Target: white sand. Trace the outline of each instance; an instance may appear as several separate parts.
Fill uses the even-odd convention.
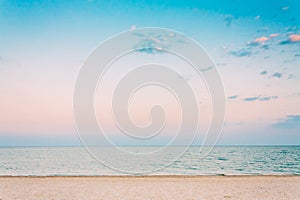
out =
[[[43,177],[0,177],[0,200],[18,199],[35,200],[70,200],[81,199],[85,200],[92,199],[122,200],[126,199],[130,200],[139,199],[147,200],[152,199],[188,200],[195,199],[199,200],[204,199],[215,200],[213,199],[246,200],[252,199],[267,200],[293,200],[300,199],[300,176],[228,176],[224,177],[212,176],[199,176],[195,177],[179,176],[164,176],[160,177]]]

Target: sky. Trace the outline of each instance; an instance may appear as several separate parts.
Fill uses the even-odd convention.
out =
[[[176,30],[196,40],[205,50],[215,63],[223,81],[226,97],[226,116],[223,131],[218,144],[252,145],[261,144],[300,144],[300,12],[300,4],[299,0],[249,1],[238,0],[186,1],[172,0],[148,1],[99,1],[95,0],[61,1],[34,1],[0,0],[0,146],[33,146],[80,145],[74,124],[72,102],[74,87],[77,76],[84,61],[95,47],[111,36],[127,30],[146,27],[160,27]],[[128,144],[124,139],[124,144]]]

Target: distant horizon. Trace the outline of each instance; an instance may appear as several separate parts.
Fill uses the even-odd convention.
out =
[[[218,145],[214,145],[214,147],[232,147],[236,146],[236,147],[240,146],[245,147],[250,146],[248,147],[263,146],[300,146],[300,144],[216,144]],[[9,147],[7,148],[20,147],[81,147],[85,148],[85,146],[84,145],[62,146],[37,146],[39,145],[33,146],[29,146],[0,146],[0,148],[4,148]],[[119,145],[117,146],[124,147],[162,147],[166,145]],[[187,148],[194,147],[210,147],[212,146],[192,145],[191,145]],[[186,147],[186,145],[170,145],[169,147]],[[112,147],[110,146],[94,146],[97,147]]]

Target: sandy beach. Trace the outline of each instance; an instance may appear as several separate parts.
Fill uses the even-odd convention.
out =
[[[0,177],[0,200],[21,199],[31,200],[40,199],[46,200],[81,199],[107,199],[111,200],[124,199],[165,199],[180,200],[184,199],[189,200],[195,199],[199,200],[204,199],[216,199],[245,200],[255,199],[292,200],[299,199],[300,195],[300,176],[205,176],[196,176],[192,177],[186,176],[161,176],[135,177],[122,176],[118,177]]]

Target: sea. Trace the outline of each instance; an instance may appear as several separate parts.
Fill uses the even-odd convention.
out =
[[[155,166],[158,170],[145,174],[148,175],[218,175],[222,176],[231,175],[300,175],[300,145],[294,146],[216,146],[204,157],[199,157],[199,147],[194,146],[189,148],[182,156],[170,162],[169,158],[177,152],[182,150],[183,147],[175,147],[165,155],[160,155],[158,165],[169,164],[165,166]],[[140,175],[125,172],[121,170],[116,170],[104,164],[88,152],[86,148],[82,147],[0,147],[0,176],[89,176]],[[112,158],[112,162],[126,162],[127,166],[136,166],[136,162],[131,160],[126,161],[120,157],[114,159],[114,154],[110,155],[110,151],[109,147],[98,147],[100,151],[105,152],[108,158]],[[154,166],[151,162],[139,163],[139,170],[148,169],[149,165]],[[123,147],[129,150],[139,151],[149,147],[137,146],[139,147]]]

